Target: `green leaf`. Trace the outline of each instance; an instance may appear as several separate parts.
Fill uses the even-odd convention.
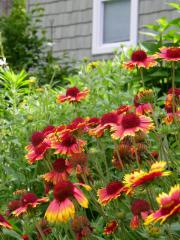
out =
[[[15,239],[22,240],[22,237],[14,231],[13,230],[3,229],[3,234],[11,237]]]

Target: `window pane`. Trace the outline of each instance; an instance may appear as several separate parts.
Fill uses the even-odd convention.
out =
[[[110,0],[112,1],[102,3],[104,4],[104,17],[103,36],[103,43],[113,43],[117,42],[128,41],[130,38],[130,0]]]

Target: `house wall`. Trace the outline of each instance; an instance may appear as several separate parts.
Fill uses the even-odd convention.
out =
[[[92,56],[91,50],[92,44],[92,16],[93,0],[28,0],[28,8],[31,9],[38,2],[45,10],[45,15],[42,20],[42,26],[46,28],[48,37],[53,40],[54,45],[53,46],[54,56],[61,56],[65,50],[67,51],[70,57],[76,59],[82,59],[83,57],[100,58],[107,58],[107,55]],[[139,18],[138,31],[144,31],[143,25],[153,23],[157,19],[163,16],[168,17],[166,18],[171,19],[178,16],[178,13],[166,4],[168,2],[172,2],[172,0],[139,0]],[[145,38],[139,34],[139,40],[143,40]],[[179,0],[173,0],[173,2],[179,2]]]

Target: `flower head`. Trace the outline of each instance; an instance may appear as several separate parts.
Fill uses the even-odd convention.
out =
[[[49,136],[47,135],[53,132],[55,128],[52,126],[48,126],[41,131],[34,132],[31,137],[31,143],[25,148],[28,152],[25,157],[27,158],[29,163],[32,164],[37,161],[43,159],[46,152],[50,147],[50,140],[47,138],[45,137]]]
[[[136,67],[141,68],[147,68],[147,69],[151,67],[155,67],[153,66],[157,65],[157,62],[156,62],[154,57],[152,56],[148,56],[146,52],[142,50],[136,50],[138,51],[134,51],[131,56],[131,60],[124,64],[124,67],[130,70],[132,70]]]
[[[127,194],[133,191],[133,189],[141,185],[146,184],[151,182],[158,177],[165,176],[167,176],[171,174],[171,172],[167,171],[165,171],[166,167],[166,162],[160,161],[161,162],[156,162],[152,164],[150,170],[147,172],[141,170],[137,171],[134,171],[134,172],[130,174],[125,174],[123,183],[124,182],[125,186],[128,190],[127,189]]]
[[[156,54],[158,58],[160,58],[166,61],[179,61],[180,59],[180,47],[163,47],[160,49],[160,53],[158,53]]]
[[[109,222],[108,222],[105,228],[104,229],[103,233],[104,235],[108,235],[112,234],[117,230],[118,226],[118,225],[117,221],[113,220]]]
[[[76,236],[76,240],[80,240],[82,239],[90,236],[93,230],[87,217],[85,216],[75,216],[75,218],[73,220],[71,225],[72,229]]]
[[[104,188],[99,189],[97,193],[98,197],[98,201],[103,205],[105,206],[106,205],[112,200],[118,198],[122,193],[123,191],[124,193],[124,187],[122,183],[118,181],[115,181],[110,183]]]
[[[76,87],[71,87],[73,88],[68,88],[65,95],[59,95],[57,98],[57,103],[62,103],[66,101],[70,102],[71,103],[76,103],[81,101],[86,98],[87,94],[88,96],[89,90],[87,89],[83,89],[85,90],[81,91]]]
[[[7,216],[10,216],[12,213],[14,211],[21,206],[21,202],[18,198],[17,200],[13,200],[8,203],[8,209],[6,213]]]
[[[41,198],[37,198],[37,197],[34,193],[30,192],[26,192],[28,193],[23,194],[21,198],[21,204],[19,208],[15,209],[12,213],[14,215],[18,217],[20,215],[26,212],[27,212],[28,209],[33,208],[34,208],[41,203],[43,203],[48,202],[48,198],[47,197]]]
[[[82,117],[78,117],[76,118],[68,125],[67,126],[65,132],[69,132],[76,133],[74,132],[80,133],[84,131],[85,131],[87,122],[86,123],[86,119],[83,119]]]
[[[146,200],[142,199],[137,199],[133,201],[131,205],[131,210],[133,214],[133,218],[131,219],[130,226],[133,229],[135,229],[139,227],[140,223],[140,219],[145,219],[148,215],[150,212],[150,206],[148,202]]]
[[[54,141],[51,141],[51,147],[56,149],[56,154],[60,154],[70,156],[74,154],[74,153],[78,153],[84,151],[83,147],[86,145],[86,142],[83,140],[76,138],[73,134],[69,133],[63,133],[59,138],[55,138]]]
[[[12,228],[11,224],[6,221],[4,217],[0,214],[0,226],[5,228],[12,229]]]
[[[84,208],[88,208],[88,201],[87,199],[81,191],[75,186],[79,185],[85,187],[86,191],[92,189],[87,185],[82,184],[78,183],[73,183],[69,181],[61,181],[55,185],[54,190],[54,199],[50,204],[47,210],[46,211],[45,216],[49,222],[67,222],[70,218],[74,218],[75,210],[74,203],[73,205],[72,198],[76,199],[79,204]]]
[[[89,134],[93,136],[100,137],[104,134],[104,132],[106,129],[110,129],[112,126],[116,126],[118,124],[119,116],[117,112],[111,112],[109,113],[103,114],[100,120],[100,122],[94,129],[90,129],[89,132]]]
[[[147,225],[153,222],[157,222],[160,221],[162,225],[167,219],[176,214],[180,213],[180,184],[173,186],[168,194],[166,193],[162,193],[157,197],[157,201],[160,207],[159,209],[151,214],[146,218],[145,223]]]
[[[71,167],[67,160],[63,158],[58,158],[58,160],[57,158],[53,164],[52,164],[53,166],[53,170],[43,175],[44,180],[47,182],[53,182],[51,183],[56,184],[60,181],[63,180],[67,180],[71,171],[72,168]]]
[[[147,133],[154,128],[154,125],[151,119],[152,118],[147,117],[143,115],[138,116],[137,114],[133,113],[124,113],[126,114],[122,114],[119,118],[119,124],[116,126],[114,126],[111,128],[113,133],[112,134],[112,138],[115,139],[122,139],[127,136],[135,136],[136,132],[141,131],[145,133]]]

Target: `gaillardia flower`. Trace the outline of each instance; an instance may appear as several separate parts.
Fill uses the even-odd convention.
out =
[[[76,133],[83,133],[81,132],[85,131],[86,127],[86,119],[85,119],[81,117],[78,117],[74,119],[70,124],[66,126],[66,130],[63,132],[70,132],[75,134]]]
[[[73,134],[69,133],[64,133],[58,138],[57,138],[53,141],[51,141],[51,147],[56,149],[55,153],[69,156],[74,155],[72,154],[82,152],[84,151],[83,147],[86,145],[86,141],[80,139],[75,137]]]
[[[171,175],[170,174],[172,173],[169,171],[165,171],[166,167],[166,162],[160,161],[152,164],[150,170],[147,172],[141,170],[135,171],[134,172],[130,174],[126,174],[124,177],[124,181],[123,182],[124,184],[127,189],[127,194],[128,194],[134,190],[134,188],[135,188],[141,185],[149,183],[158,177]]]
[[[29,163],[32,164],[38,160],[39,160],[43,159],[46,152],[50,147],[51,142],[50,141],[48,138],[46,138],[53,130],[54,132],[54,127],[52,126],[48,126],[42,131],[38,131],[33,133],[31,137],[31,144],[30,144],[25,148],[28,152],[26,156],[25,156]]]
[[[87,89],[83,89],[85,90],[81,91],[76,87],[71,87],[73,88],[68,88],[65,95],[59,95],[57,98],[57,103],[62,103],[66,101],[67,101],[71,103],[77,103],[81,101],[86,98],[89,92],[89,90]]]
[[[71,225],[72,229],[76,236],[76,240],[81,240],[81,239],[90,237],[91,234],[93,230],[87,217],[85,216],[75,216],[75,218],[73,220]]]
[[[12,212],[21,206],[21,202],[18,198],[17,200],[13,200],[8,203],[8,210],[6,212],[6,216],[9,216],[7,217],[11,216]]]
[[[111,200],[118,198],[122,193],[123,192],[125,191],[123,184],[119,181],[114,181],[110,183],[104,188],[99,189],[97,193],[99,203],[100,203],[104,206],[108,204]]]
[[[136,67],[140,68],[144,68],[149,69],[147,68],[153,67],[158,64],[156,63],[158,62],[156,62],[154,57],[152,56],[147,56],[147,53],[145,51],[141,50],[136,50],[138,51],[134,51],[131,56],[131,60],[124,64],[124,67],[130,70],[132,70]]]
[[[118,226],[118,225],[117,221],[113,220],[109,222],[108,222],[105,228],[104,229],[103,233],[104,235],[108,235],[112,234],[117,230]]]
[[[180,59],[180,47],[163,47],[161,48],[160,49],[160,53],[157,53],[156,55],[157,57],[162,59],[166,61],[179,61]]]
[[[55,198],[50,204],[46,211],[45,216],[48,221],[49,222],[53,223],[60,222],[67,222],[70,218],[74,218],[75,210],[74,203],[73,205],[72,198],[76,199],[79,204],[84,208],[88,208],[88,201],[86,197],[84,196],[83,192],[76,187],[78,185],[82,186],[87,190],[91,190],[90,186],[84,184],[78,183],[73,183],[69,181],[62,181],[55,185],[54,190],[54,198]]]
[[[103,132],[107,129],[109,129],[113,126],[116,126],[118,124],[119,114],[118,116],[117,112],[112,112],[104,114],[103,114],[100,120],[100,122],[94,129],[90,129],[89,132],[89,134],[93,136],[100,137],[105,133]]]
[[[150,206],[148,202],[146,200],[142,199],[137,199],[133,201],[131,205],[131,210],[133,214],[133,218],[131,219],[130,226],[133,230],[134,229],[138,228],[140,224],[140,220],[143,219],[143,220],[149,215],[150,211]]]
[[[42,203],[48,202],[49,199],[46,197],[41,198],[37,198],[37,197],[34,193],[30,192],[23,194],[21,198],[21,206],[12,212],[12,214],[18,217],[20,215],[24,213],[28,210],[32,208],[34,208],[38,205]]]
[[[148,116],[140,115],[140,116],[134,113],[126,113],[119,116],[119,124],[111,127],[113,133],[111,135],[113,139],[122,139],[127,136],[135,136],[136,132],[141,131],[145,133],[147,133],[154,128],[154,125],[151,118],[147,117]]]
[[[12,229],[12,228],[11,224],[6,221],[4,217],[0,214],[0,226],[5,228]]]
[[[54,185],[58,183],[59,181],[64,180],[68,180],[68,178],[72,168],[71,167],[67,160],[63,158],[60,158],[56,159],[54,163],[51,165],[53,165],[53,169],[52,171],[47,173],[43,175],[44,180],[47,182],[52,182]]]
[[[156,222],[161,221],[161,225],[165,221],[170,217],[175,215],[176,214],[180,213],[180,184],[173,186],[170,190],[169,194],[165,193],[161,193],[157,198],[157,201],[160,207],[159,209],[151,214],[146,218],[145,223],[147,225],[153,222]]]

